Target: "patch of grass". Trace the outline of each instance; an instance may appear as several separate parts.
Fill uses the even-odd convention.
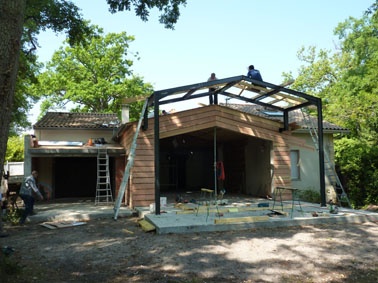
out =
[[[23,210],[21,209],[14,208],[10,208],[7,213],[4,219],[3,220],[12,224],[13,225],[18,225],[23,212]]]
[[[320,203],[321,201],[321,197],[319,192],[314,190],[308,189],[304,190],[299,190],[298,195],[301,201],[303,201],[313,203]]]

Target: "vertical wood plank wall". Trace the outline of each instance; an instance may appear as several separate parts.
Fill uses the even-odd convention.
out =
[[[302,146],[306,145],[302,139],[292,136],[290,132],[286,132],[280,133],[278,128],[282,127],[282,123],[266,119],[228,108],[222,107],[214,104],[213,106],[203,107],[171,114],[164,116],[160,116],[160,138],[164,138],[195,131],[216,127],[223,128],[238,133],[268,140],[273,142],[273,151],[274,171],[273,186],[291,186],[290,158],[290,144]],[[141,130],[138,137],[134,165],[131,172],[130,179],[130,186],[126,192],[129,196],[131,207],[142,206],[147,206],[155,201],[154,138],[153,118],[149,118],[149,128],[145,131]],[[128,154],[133,137],[136,130],[136,123],[133,123],[125,130],[121,139],[121,143],[126,149]]]

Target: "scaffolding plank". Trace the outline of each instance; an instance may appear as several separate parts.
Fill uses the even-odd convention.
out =
[[[214,222],[216,224],[223,224],[242,223],[254,222],[263,221],[267,221],[270,219],[269,216],[250,216],[246,217],[242,217],[230,218],[225,218],[215,219]]]
[[[138,222],[141,227],[143,231],[148,232],[153,231],[157,228],[155,226],[146,220],[143,219]]]

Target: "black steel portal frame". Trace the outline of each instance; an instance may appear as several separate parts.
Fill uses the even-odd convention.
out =
[[[161,105],[209,96],[211,93],[221,95],[248,103],[264,106],[267,110],[283,112],[284,126],[280,131],[284,131],[289,129],[289,112],[301,108],[311,106],[316,106],[317,110],[317,122],[319,157],[320,183],[321,206],[326,206],[325,185],[324,160],[323,130],[322,103],[320,98],[314,97],[304,93],[292,90],[282,85],[276,85],[266,82],[254,80],[244,76],[236,76],[227,78],[168,89],[156,91],[148,98],[149,106],[154,106],[154,115],[155,169],[155,213],[160,215],[160,169],[159,118],[159,106]],[[148,127],[147,120],[147,110],[144,114],[144,128]],[[216,90],[210,91],[210,88]]]

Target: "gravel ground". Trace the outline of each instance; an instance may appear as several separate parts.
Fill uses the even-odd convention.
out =
[[[116,221],[109,219],[90,220],[86,225],[51,230],[36,224],[5,227],[10,236],[6,238],[0,238],[1,247],[10,246],[16,250],[5,259],[16,263],[20,270],[8,275],[1,274],[1,282],[160,282],[217,283],[234,282],[378,282],[378,224],[373,222],[360,224],[312,226],[204,233],[158,235],[153,232],[146,233],[139,227],[137,218],[121,218]]]

